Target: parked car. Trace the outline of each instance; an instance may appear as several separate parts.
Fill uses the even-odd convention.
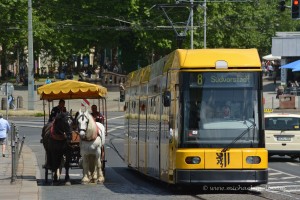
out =
[[[278,113],[269,113],[265,115],[265,139],[266,147],[269,153],[269,157],[275,155],[283,156],[287,155],[293,158],[300,158],[300,115],[296,114]]]

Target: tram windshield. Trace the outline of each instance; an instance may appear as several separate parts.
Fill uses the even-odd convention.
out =
[[[258,132],[259,128],[258,95],[258,73],[246,73],[228,72],[200,73],[187,73],[185,72],[180,74],[180,81],[182,86],[180,94],[180,102],[182,128],[181,141],[180,146],[185,147],[201,147],[224,148],[230,144],[230,147],[257,147],[259,142]]]

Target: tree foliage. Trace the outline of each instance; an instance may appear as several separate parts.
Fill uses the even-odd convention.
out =
[[[186,1],[183,7],[169,7],[165,9],[167,16],[163,12],[161,5],[171,4],[175,6],[175,0],[112,0],[108,1],[98,0],[33,0],[33,18],[34,50],[35,58],[41,54],[50,56],[54,60],[61,62],[67,62],[73,55],[88,54],[91,48],[95,48],[97,53],[104,49],[118,48],[122,53],[122,66],[128,72],[136,69],[138,65],[144,66],[160,58],[178,47],[177,40],[181,36],[187,34],[181,48],[191,48],[191,33],[186,26],[191,9],[189,1]],[[299,22],[292,20],[290,15],[291,11],[287,8],[285,12],[278,11],[278,1],[266,0],[247,2],[215,2],[211,1],[207,2],[206,44],[207,48],[257,48],[262,56],[270,53],[272,37],[274,37],[276,32],[291,31],[296,31],[300,29]],[[16,47],[24,51],[27,45],[27,16],[28,0],[1,0],[0,5],[0,25],[1,65],[5,68],[9,63],[9,54],[16,51]],[[204,7],[195,1],[194,12],[194,30],[193,39],[194,48],[204,48]],[[173,24],[177,29],[171,28]]]

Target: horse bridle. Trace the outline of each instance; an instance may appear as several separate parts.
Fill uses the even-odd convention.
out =
[[[86,115],[82,114],[78,116],[78,120],[81,116],[83,121],[84,118],[88,119],[87,120],[86,125],[86,129],[81,129],[81,128],[77,130],[86,132],[88,127],[89,121],[88,117]]]
[[[69,133],[69,130],[64,129],[60,129],[62,128],[60,127],[57,128],[56,118],[55,120],[54,118],[53,124],[51,128],[50,133],[51,137],[56,140],[60,140],[69,139],[68,136],[69,135],[71,135],[66,133]],[[68,119],[68,122],[66,122],[70,125],[69,117]]]
[[[91,139],[87,139],[85,134],[84,138],[81,138],[81,139],[86,141],[90,141],[94,140],[99,136],[102,141],[102,137],[99,133],[98,135],[98,130],[99,130],[98,126],[96,126],[97,128],[93,138]],[[78,120],[81,116],[83,121],[84,117],[85,118],[87,119],[86,124],[86,129],[80,129],[82,128],[78,129],[79,133],[80,131],[84,131],[86,134],[87,128],[88,130],[89,119],[86,115],[82,114],[78,116]]]

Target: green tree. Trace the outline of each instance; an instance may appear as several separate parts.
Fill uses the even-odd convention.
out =
[[[99,56],[104,49],[118,49],[118,53],[122,52],[122,64],[125,71],[130,72],[140,66],[145,66],[170,52],[178,47],[177,36],[185,33],[184,29],[188,20],[190,11],[190,4],[186,0],[186,6],[178,8],[174,7],[165,10],[174,25],[182,27],[177,29],[177,35],[173,28],[161,28],[172,26],[158,5],[163,4],[174,4],[175,0],[113,0],[109,1],[89,0],[33,0],[33,22],[34,54],[36,59],[39,55],[46,55],[58,62],[71,62],[72,55],[89,54],[90,48],[95,48],[95,54]],[[278,1],[262,0],[244,3],[231,2],[207,2],[207,48],[257,48],[262,56],[271,52],[271,41],[277,31],[295,31],[300,30],[299,21],[291,19],[289,8],[284,12],[278,11]],[[9,59],[16,59],[15,55],[10,57],[10,52],[15,52],[17,46],[21,51],[26,49],[27,43],[27,0],[2,0],[0,4],[0,42],[2,49],[0,53],[3,74],[10,63]],[[202,6],[194,6],[194,48],[204,48],[203,17],[204,11]],[[190,33],[188,29],[182,48],[190,48]]]
[[[4,0],[0,2],[0,11],[1,9],[0,18],[0,42],[1,48],[0,52],[1,62],[1,75],[2,79],[7,78],[7,70],[8,64],[13,63],[17,56],[16,55],[17,50],[19,49],[23,50],[26,45],[27,40],[26,39],[26,30],[24,24],[26,21],[24,18],[25,10],[23,9],[24,1],[12,0]]]

